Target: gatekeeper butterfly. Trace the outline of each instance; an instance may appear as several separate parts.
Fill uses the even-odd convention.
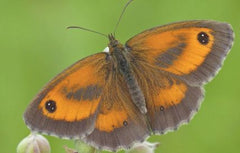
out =
[[[103,52],[92,55],[80,60],[65,70],[48,83],[32,102],[28,107],[24,115],[25,122],[31,130],[61,137],[66,138],[80,139],[93,146],[100,149],[115,150],[122,148],[129,148],[136,142],[142,141],[151,134],[163,134],[170,130],[175,130],[183,123],[189,122],[192,117],[199,108],[204,96],[204,91],[203,86],[213,78],[220,69],[225,58],[232,46],[234,35],[230,24],[215,21],[205,20],[194,20],[174,23],[149,29],[137,35],[130,39],[123,45],[111,34],[108,35],[109,43],[109,52]]]

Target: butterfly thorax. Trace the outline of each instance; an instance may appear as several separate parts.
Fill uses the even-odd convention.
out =
[[[140,88],[136,79],[133,72],[132,71],[130,62],[129,57],[129,52],[119,41],[115,39],[113,35],[109,35],[109,41],[110,41],[109,45],[108,45],[111,58],[114,65],[115,69],[119,71],[123,77],[126,82],[127,85],[133,102],[144,115],[147,112],[145,99],[141,89]]]

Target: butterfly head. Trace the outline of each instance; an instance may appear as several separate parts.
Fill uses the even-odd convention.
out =
[[[109,34],[108,36],[109,40],[109,45],[108,43],[109,51],[111,54],[114,50],[114,49],[118,48],[119,49],[123,49],[124,48],[122,44],[117,40],[115,38],[113,34]]]

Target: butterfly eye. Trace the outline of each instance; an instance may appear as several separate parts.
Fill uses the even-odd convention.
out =
[[[201,31],[198,35],[198,40],[201,44],[205,45],[208,44],[209,40],[209,36],[206,34],[208,33],[202,32]]]
[[[123,125],[126,126],[128,125],[128,122],[127,121],[123,121]]]
[[[45,105],[46,110],[50,113],[51,113],[55,112],[57,107],[56,106],[56,102],[52,100],[50,100],[46,102]]]

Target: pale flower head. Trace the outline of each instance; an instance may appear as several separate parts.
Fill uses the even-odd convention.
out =
[[[17,149],[17,153],[50,153],[50,146],[48,140],[42,136],[41,135],[32,133],[33,134],[31,134],[25,138],[18,144]]]
[[[154,153],[155,149],[159,146],[159,143],[152,143],[145,141],[146,142],[140,143],[135,144],[132,148],[126,151],[126,153]]]

